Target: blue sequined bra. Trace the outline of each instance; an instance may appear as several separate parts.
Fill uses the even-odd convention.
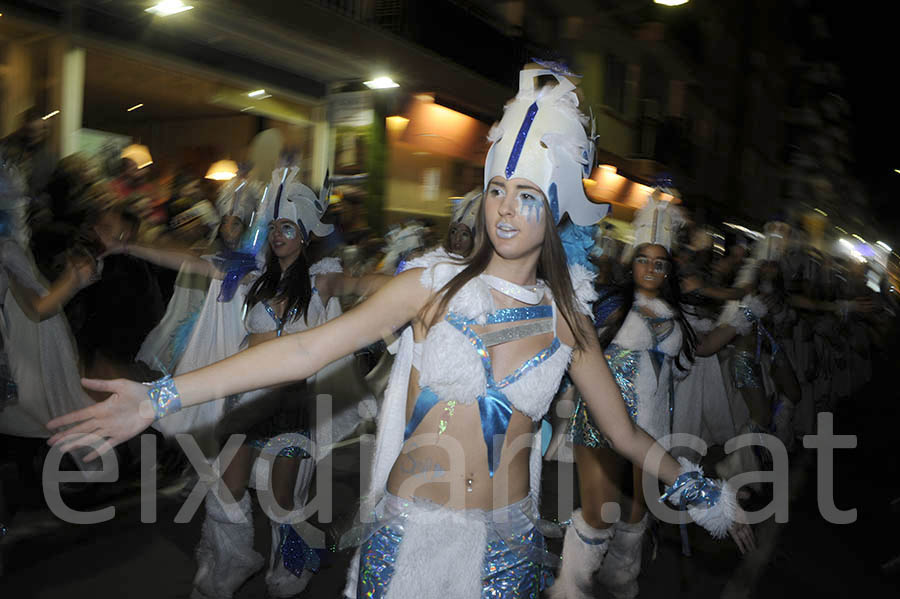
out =
[[[557,357],[562,358],[563,366],[539,378],[555,378],[557,387],[572,350],[561,343],[555,334],[554,305],[538,305],[525,307],[501,309],[487,315],[484,325],[509,324],[510,326],[479,334],[474,329],[479,323],[451,312],[445,316],[444,322],[463,335],[475,350],[483,370],[484,384],[482,392],[475,399],[479,407],[482,431],[487,450],[489,471],[492,477],[500,462],[500,444],[494,445],[495,436],[506,434],[514,408],[534,418],[534,406],[517,406],[518,393],[511,397],[510,389],[529,374],[537,374],[538,368]],[[492,361],[487,347],[551,332],[555,335],[552,342],[523,363],[510,374],[498,381],[494,378]],[[424,384],[416,400],[413,412],[406,426],[404,441],[408,440],[432,408],[440,402],[450,403],[459,399],[454,391],[465,392],[469,389],[452,389],[446,374],[432,384]],[[469,380],[479,373],[464,367],[451,375],[457,380]],[[454,347],[447,347],[447,355],[454,351]]]

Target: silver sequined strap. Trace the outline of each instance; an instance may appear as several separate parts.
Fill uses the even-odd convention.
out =
[[[536,335],[544,334],[553,332],[553,322],[551,318],[546,318],[528,322],[481,334],[480,336],[486,347],[489,347],[517,340]]]

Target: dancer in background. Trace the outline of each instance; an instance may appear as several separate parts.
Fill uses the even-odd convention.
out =
[[[236,204],[259,198],[259,218],[251,227],[241,251],[224,252],[209,261],[175,251],[133,246],[112,246],[110,251],[130,253],[158,264],[212,277],[209,293],[175,374],[189,372],[240,351],[245,339],[250,348],[269,339],[315,327],[340,314],[339,295],[367,295],[386,277],[345,278],[336,259],[325,259],[309,267],[304,252],[312,236],[328,236],[332,227],[321,222],[328,186],[318,196],[297,180],[297,167],[276,169],[271,184],[263,190],[248,181],[234,190]],[[360,418],[356,403],[365,398],[361,383],[354,385],[351,360],[327,367],[318,375],[292,385],[234,395],[174,416],[171,425],[162,428],[168,435],[186,431],[200,438],[202,448],[210,456],[228,435],[248,433],[248,440],[222,474],[236,503],[229,503],[211,494],[206,499],[207,512],[198,553],[200,565],[194,584],[197,597],[231,596],[264,561],[254,550],[250,498],[245,489],[259,479],[270,481],[277,505],[287,513],[304,505],[316,463],[328,448],[316,448],[317,426],[333,428],[329,433],[336,441],[354,429]],[[318,555],[287,521],[272,520],[272,553],[266,580],[272,597],[287,597],[303,591],[318,565]],[[311,400],[319,392],[333,395],[332,419],[316,418]],[[259,476],[250,476],[254,464],[263,469]],[[268,251],[261,251],[267,237]]]

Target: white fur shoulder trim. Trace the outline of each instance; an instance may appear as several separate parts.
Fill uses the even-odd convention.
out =
[[[339,259],[332,257],[326,257],[317,262],[311,266],[310,265],[309,272],[310,276],[314,276],[322,274],[343,273],[343,268]]]
[[[594,286],[594,275],[586,268],[579,264],[570,264],[569,269],[570,277],[575,294],[578,310],[589,316],[593,316],[592,305],[597,299],[598,295]]]
[[[646,308],[657,317],[664,318],[670,318],[674,316],[674,313],[671,307],[664,300],[657,298],[649,298],[641,293],[635,293],[634,305]]]

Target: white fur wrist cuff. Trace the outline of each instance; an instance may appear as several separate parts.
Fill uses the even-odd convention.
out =
[[[682,468],[682,473],[670,487],[669,486],[660,498],[660,502],[667,499],[675,506],[687,510],[694,522],[706,529],[716,539],[725,538],[735,519],[738,507],[735,490],[725,481],[704,477],[701,467],[684,458],[678,458]]]

